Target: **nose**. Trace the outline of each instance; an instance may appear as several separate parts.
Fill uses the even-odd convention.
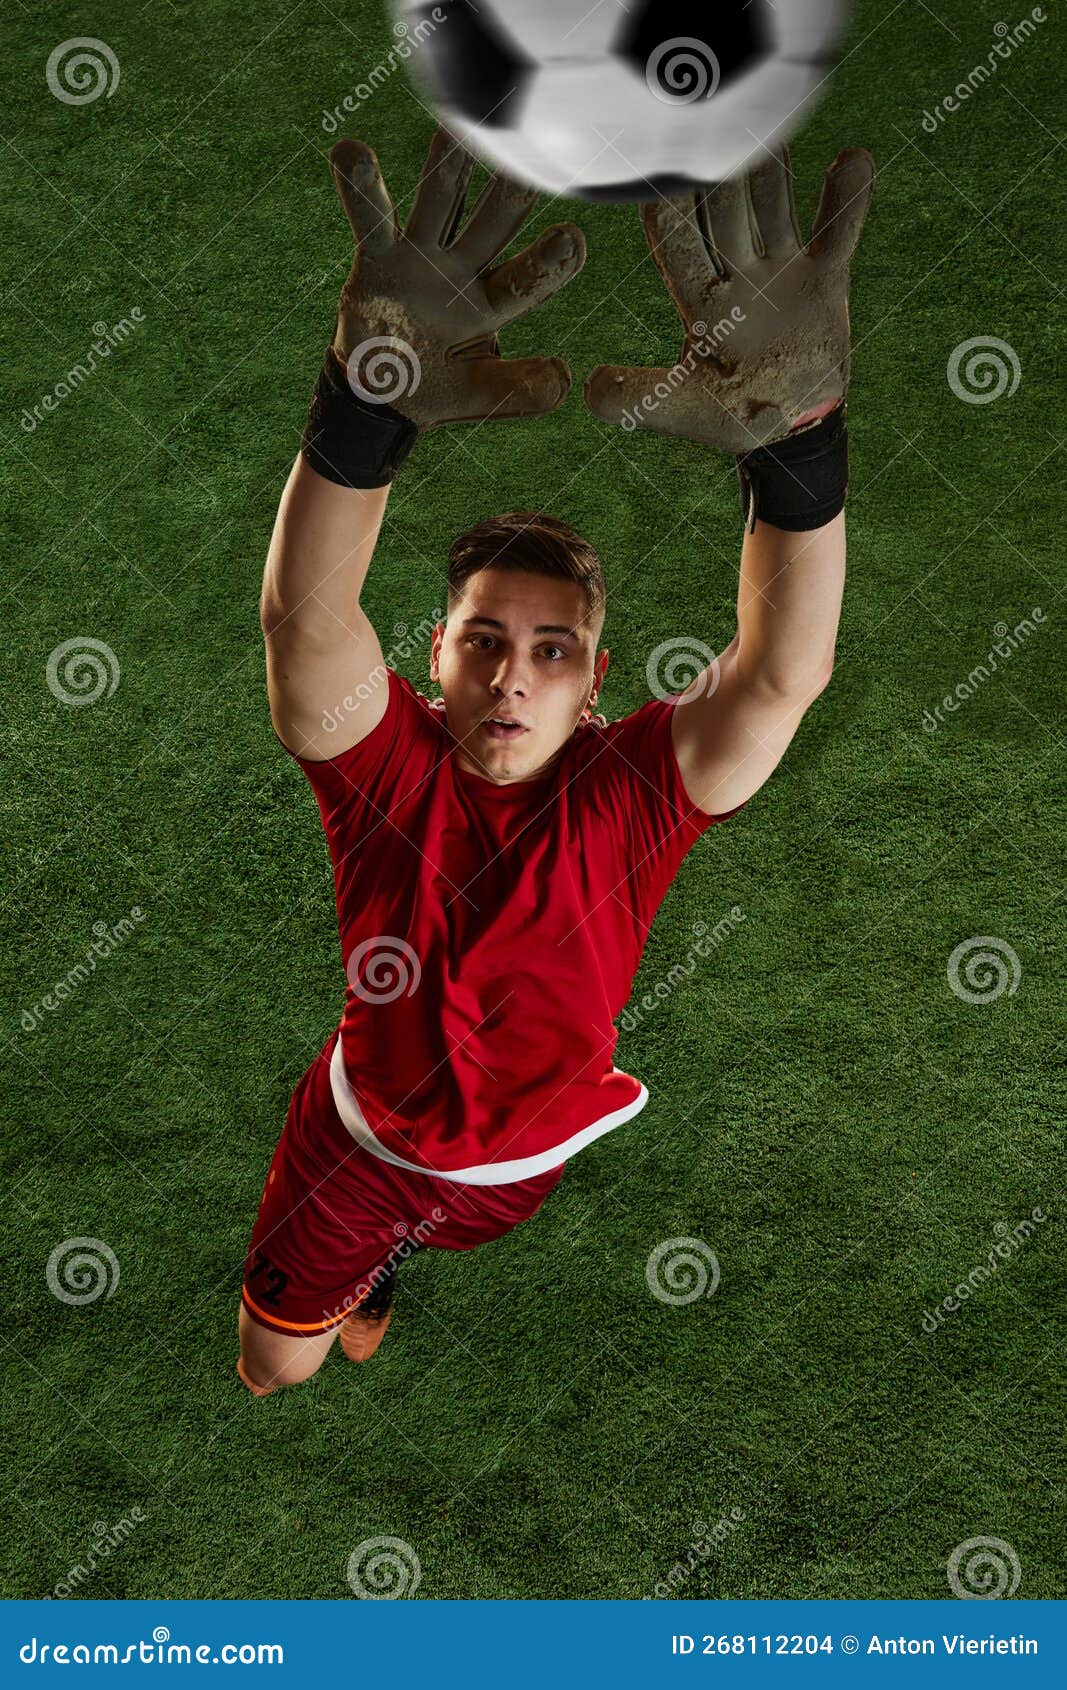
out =
[[[526,698],[528,689],[521,659],[515,656],[502,657],[492,680],[492,690],[506,698]]]

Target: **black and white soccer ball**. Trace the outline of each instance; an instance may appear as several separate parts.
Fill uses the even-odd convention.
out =
[[[543,190],[594,199],[642,200],[725,179],[795,128],[830,76],[847,0],[449,0],[394,0],[398,35],[415,75],[448,127],[490,163]]]

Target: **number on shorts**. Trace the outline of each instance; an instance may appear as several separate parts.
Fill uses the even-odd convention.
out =
[[[263,1274],[262,1286],[259,1291],[263,1301],[275,1307],[279,1305],[282,1294],[288,1282],[288,1275],[271,1264],[258,1247],[254,1252],[256,1264],[248,1273],[247,1278],[250,1283]]]

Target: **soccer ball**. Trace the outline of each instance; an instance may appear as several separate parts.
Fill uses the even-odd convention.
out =
[[[449,128],[467,145],[516,179],[551,192],[592,199],[641,200],[688,190],[732,175],[795,127],[827,80],[845,11],[845,0],[599,0],[394,0],[398,36],[414,71]]]

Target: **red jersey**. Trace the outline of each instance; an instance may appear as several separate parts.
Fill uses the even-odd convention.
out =
[[[504,1183],[538,1175],[641,1110],[649,1095],[644,1083],[615,1066],[616,1020],[627,1003],[653,917],[687,852],[711,825],[737,812],[713,817],[691,806],[670,737],[674,700],[654,700],[614,723],[579,723],[549,775],[501,786],[458,767],[444,712],[390,668],[385,716],[361,743],[325,762],[296,758],[315,791],[333,862],[338,926],[349,987],[330,1076],[338,1109],[353,1136],[392,1164],[475,1184]]]

